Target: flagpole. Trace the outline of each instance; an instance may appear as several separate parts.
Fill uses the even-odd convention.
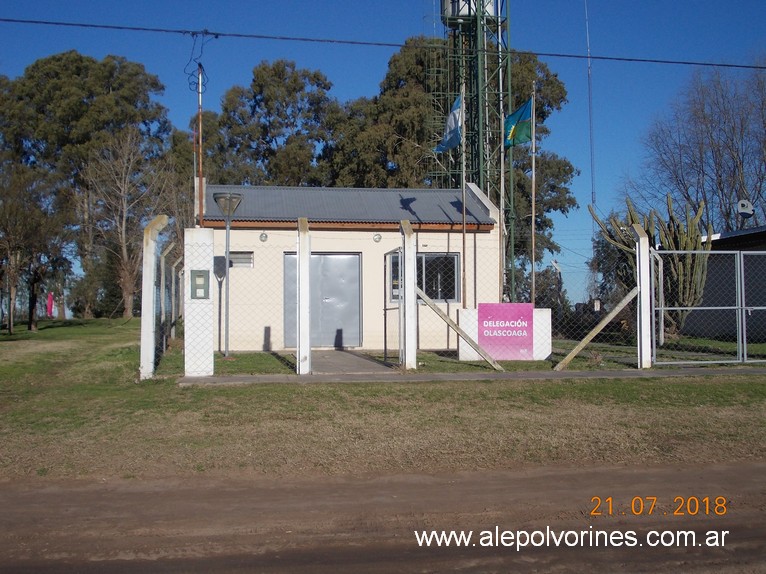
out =
[[[536,122],[535,109],[535,87],[533,82],[532,90],[531,107],[531,153],[532,179],[531,202],[531,298],[531,302],[534,308],[535,302],[535,266],[536,258],[535,254],[536,216],[536,145],[535,126]]]
[[[501,140],[500,148],[502,152],[500,155],[500,186],[499,209],[500,228],[499,239],[499,251],[500,255],[499,276],[498,302],[504,302],[505,273],[506,263],[506,224],[505,201],[506,188],[505,171],[505,163],[506,151],[504,147],[503,137]],[[505,116],[503,91],[499,91],[499,113],[501,120],[501,133],[504,137],[504,123],[503,119]],[[498,41],[498,62],[502,62],[502,43]],[[503,68],[499,67],[500,85],[504,86],[503,77]]]
[[[467,306],[466,257],[467,250],[466,245],[466,144],[465,106],[465,85],[464,78],[461,82],[460,110],[461,142],[461,164],[462,212],[462,263],[461,267],[462,283],[462,306],[465,310]]]

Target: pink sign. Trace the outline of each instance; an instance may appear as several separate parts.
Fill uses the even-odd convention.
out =
[[[533,305],[528,303],[478,303],[478,343],[494,360],[533,360]]]

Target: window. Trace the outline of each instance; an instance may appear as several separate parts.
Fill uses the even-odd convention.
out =
[[[460,300],[460,290],[459,253],[417,253],[417,285],[427,296],[436,301],[443,301],[455,302]],[[399,255],[395,253],[390,255],[389,273],[390,297],[391,301],[397,301],[399,297],[399,286],[400,276]]]
[[[254,264],[254,251],[230,251],[229,256],[231,268],[253,268]]]

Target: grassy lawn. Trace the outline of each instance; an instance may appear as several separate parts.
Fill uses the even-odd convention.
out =
[[[694,463],[705,464],[766,457],[766,381],[757,375],[715,376],[680,379],[610,380],[578,380],[576,371],[569,380],[312,385],[291,384],[209,388],[179,388],[174,381],[183,372],[180,349],[173,350],[162,362],[156,379],[137,384],[139,321],[45,322],[37,334],[0,335],[0,479],[27,477],[113,477],[186,476],[204,473],[236,473],[283,476],[426,472],[514,468],[526,465],[561,464],[577,465]],[[292,372],[288,359],[272,354],[253,354],[217,364],[218,372]],[[486,368],[424,353],[423,371]],[[534,367],[550,369],[550,363],[537,363]]]

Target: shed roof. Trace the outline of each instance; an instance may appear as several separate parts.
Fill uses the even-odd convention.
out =
[[[213,198],[214,194],[230,192],[243,194],[242,201],[232,220],[234,224],[273,222],[297,222],[298,218],[305,217],[311,222],[346,224],[398,224],[406,218],[414,225],[432,224],[452,227],[462,224],[462,190],[428,189],[377,189],[258,186],[206,185],[205,221],[222,222],[224,218]],[[496,222],[491,216],[489,206],[469,187],[466,193],[466,224],[475,227],[495,226]]]
[[[720,233],[711,236],[713,250],[762,250],[766,249],[766,226],[755,227]],[[704,236],[703,241],[708,240]]]

